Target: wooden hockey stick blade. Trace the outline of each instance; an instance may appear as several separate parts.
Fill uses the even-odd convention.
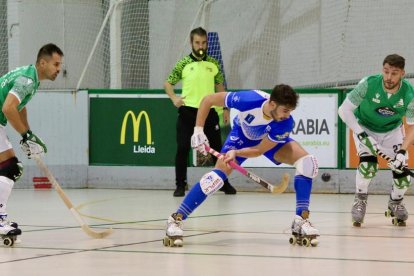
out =
[[[38,166],[44,175],[48,178],[52,185],[55,189],[62,200],[80,225],[83,231],[88,235],[93,238],[99,239],[104,238],[111,234],[113,232],[112,228],[106,229],[104,231],[100,232],[92,230],[84,221],[76,210],[71,202],[57,181],[46,165],[40,157],[40,156],[35,155],[33,156]]]
[[[282,179],[280,182],[275,184],[276,185],[271,184],[265,180],[258,176],[246,170],[246,176],[262,186],[274,194],[278,194],[282,193],[287,189],[290,179],[290,178],[289,174],[285,173],[283,174]]]
[[[381,151],[379,150],[377,150],[377,154],[381,157],[388,162],[392,161],[392,158]],[[404,167],[403,169],[403,173],[404,172],[414,177],[414,172],[409,169],[408,167]]]
[[[286,173],[282,176],[282,181],[275,186],[273,185],[269,182],[247,170],[243,167],[239,165],[235,162],[230,160],[229,164],[232,168],[238,171],[250,179],[259,184],[268,190],[272,193],[276,194],[284,192],[288,186],[290,178],[288,174]],[[211,154],[215,156],[220,159],[223,159],[224,157],[222,154],[211,148],[207,145],[205,145],[205,149]]]

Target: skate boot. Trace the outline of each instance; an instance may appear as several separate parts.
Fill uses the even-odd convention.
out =
[[[354,201],[351,212],[352,216],[353,226],[358,227],[360,227],[364,220],[364,217],[366,212],[367,200],[368,194],[358,193],[357,194],[356,192]]]
[[[289,243],[293,245],[297,244],[302,245],[307,247],[311,246],[313,247],[317,246],[318,242],[317,238],[319,235],[319,231],[315,228],[311,224],[308,219],[309,215],[309,211],[303,211],[301,216],[296,215],[291,227],[292,231],[292,235],[290,239],[289,238]]]
[[[183,245],[183,231],[182,218],[182,214],[178,213],[174,213],[169,217],[167,222],[166,237],[165,236],[163,240],[163,244],[164,246],[173,247],[182,247]]]
[[[396,200],[391,199],[391,196],[388,202],[388,208],[385,212],[385,216],[388,217],[392,217],[392,224],[398,226],[406,226],[406,221],[408,218],[408,213],[403,202],[402,203],[403,198]]]
[[[6,215],[2,215],[0,218],[0,237],[2,240],[4,245],[12,247],[16,240],[18,235],[21,235],[21,230],[17,228],[12,227],[9,222],[5,219]]]
[[[11,227],[18,228],[18,223],[16,222],[14,222],[7,220],[7,214],[0,214],[0,221],[7,221],[7,222]]]

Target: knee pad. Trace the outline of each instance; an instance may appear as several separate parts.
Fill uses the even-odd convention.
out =
[[[358,170],[362,177],[366,179],[370,179],[374,178],[378,170],[378,161],[376,156],[368,155],[370,156],[361,156],[360,158],[360,162],[358,168]]]
[[[224,183],[224,181],[222,177],[219,173],[213,170],[202,177],[200,181],[200,185],[202,192],[206,195],[210,195],[214,193],[222,187]]]
[[[294,165],[298,173],[299,174],[305,176],[309,178],[315,178],[318,174],[318,163],[316,157],[312,155],[307,155],[295,161]]]
[[[411,179],[410,175],[406,172],[399,174],[393,171],[393,182],[395,186],[399,189],[403,189],[408,188],[411,186]]]
[[[13,157],[0,163],[0,176],[4,176],[14,181],[16,181],[20,178],[23,173],[23,166],[21,162],[15,157]]]

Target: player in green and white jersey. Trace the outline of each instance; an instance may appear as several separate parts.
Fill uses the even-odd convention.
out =
[[[407,80],[403,79],[405,72],[405,59],[397,54],[387,55],[383,62],[382,74],[369,76],[362,79],[356,87],[349,93],[339,109],[339,115],[352,131],[357,151],[360,158],[360,162],[356,174],[356,193],[352,210],[353,226],[360,226],[364,219],[368,194],[368,187],[378,170],[377,152],[379,150],[394,159],[387,164],[392,169],[393,183],[389,201],[387,213],[393,217],[393,224],[403,226],[408,217],[408,213],[402,201],[405,193],[411,184],[409,174],[403,170],[407,163],[407,149],[414,141],[414,88]],[[407,136],[404,131],[403,120],[404,115],[408,126]]]
[[[8,221],[7,218],[6,206],[14,184],[22,174],[23,170],[22,163],[16,158],[15,153],[11,144],[7,137],[5,127],[8,121],[16,131],[22,135],[20,143],[23,151],[29,158],[33,155],[43,154],[47,152],[47,148],[43,141],[32,132],[28,123],[26,105],[36,93],[41,80],[55,80],[61,69],[63,53],[59,47],[53,44],[45,44],[39,51],[37,57],[36,64],[20,67],[6,74],[0,78],[0,104],[1,108],[0,113],[0,236],[13,236],[20,235],[21,231],[18,227],[17,223]]]

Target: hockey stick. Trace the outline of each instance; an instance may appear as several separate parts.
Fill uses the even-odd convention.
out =
[[[238,171],[250,179],[259,184],[265,188],[272,193],[276,194],[283,193],[286,189],[288,186],[290,178],[289,174],[285,173],[282,178],[281,182],[276,185],[274,185],[247,170],[233,161],[230,161],[228,164],[234,169]],[[205,149],[211,154],[215,156],[219,159],[223,160],[224,156],[222,154],[211,148],[207,145],[205,145]]]
[[[98,232],[91,229],[85,222],[75,208],[53,175],[40,157],[34,154],[34,158],[38,166],[42,172],[49,180],[67,207],[71,212],[77,221],[80,225],[83,231],[88,235],[93,238],[100,239],[106,237],[112,233],[112,228],[106,229],[102,232]]]
[[[388,162],[392,161],[393,159],[381,151],[379,150],[377,150],[377,154]],[[403,167],[402,169],[404,173],[410,174],[409,175],[414,177],[414,172],[412,171],[407,167]]]

